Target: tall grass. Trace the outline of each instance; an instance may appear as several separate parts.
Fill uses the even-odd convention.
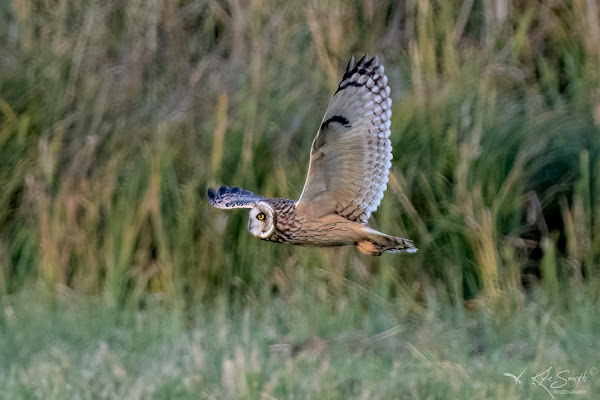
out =
[[[7,294],[33,284],[99,295],[112,304],[137,303],[151,292],[171,304],[191,304],[220,295],[258,303],[275,295],[293,298],[305,290],[332,304],[362,289],[385,298],[423,299],[423,287],[454,300],[474,298],[493,300],[538,283],[551,293],[598,278],[600,260],[599,97],[600,38],[597,1],[580,2],[430,1],[285,2],[276,0],[180,1],[56,2],[13,0],[0,5],[0,292]],[[392,124],[394,156],[388,191],[372,222],[378,229],[414,239],[421,251],[416,256],[370,258],[350,249],[303,249],[260,242],[245,231],[246,212],[218,212],[204,199],[207,186],[238,185],[266,196],[297,198],[304,180],[310,143],[348,57],[366,52],[382,55],[394,99]]]

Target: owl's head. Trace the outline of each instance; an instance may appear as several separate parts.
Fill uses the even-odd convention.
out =
[[[272,207],[264,201],[260,201],[250,210],[248,222],[248,229],[253,235],[262,239],[268,239],[274,231],[276,223],[276,215]]]

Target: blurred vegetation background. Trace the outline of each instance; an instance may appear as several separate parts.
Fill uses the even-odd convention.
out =
[[[586,301],[596,305],[600,259],[600,29],[598,1],[418,0],[397,1],[377,0],[288,2],[277,0],[178,0],[126,1],[12,0],[0,2],[0,292],[11,310],[34,293],[47,293],[41,303],[92,297],[104,307],[139,310],[156,303],[187,321],[231,310],[251,310],[268,309],[275,324],[285,324],[286,337],[304,339],[345,326],[375,334],[390,327],[372,314],[393,316],[394,322],[424,318],[433,310],[452,307],[451,327],[468,310],[486,309],[496,317],[525,314],[537,300],[564,312]],[[366,257],[352,248],[310,249],[261,242],[246,231],[246,211],[220,212],[206,201],[206,187],[237,186],[268,196],[298,198],[304,181],[311,142],[349,57],[380,54],[392,88],[392,137],[394,156],[387,193],[371,224],[382,231],[413,239],[421,251],[413,256]],[[252,384],[240,388],[234,384],[233,392],[253,398]],[[267,328],[262,344],[276,340]],[[566,331],[557,330],[557,342],[566,341]],[[214,356],[228,362],[227,350]],[[220,384],[229,379],[224,366]],[[585,326],[592,333],[599,321]]]

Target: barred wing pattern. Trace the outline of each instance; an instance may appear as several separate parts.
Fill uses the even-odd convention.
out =
[[[238,187],[229,188],[228,186],[223,186],[217,191],[212,188],[208,188],[208,197],[210,202],[214,207],[223,209],[240,208],[253,208],[256,203],[264,199],[264,197],[242,189]]]
[[[390,137],[391,100],[389,96],[390,92],[384,70],[377,57],[368,60],[366,55],[354,66],[354,57],[350,61],[340,84],[330,103],[311,148],[310,161],[306,182],[297,206],[305,208],[315,214],[330,212],[335,212],[353,221],[366,224],[372,212],[376,210],[387,188],[388,176],[392,158]]]

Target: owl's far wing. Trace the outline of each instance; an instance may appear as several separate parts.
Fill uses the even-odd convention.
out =
[[[222,209],[241,208],[253,208],[260,200],[264,199],[264,197],[242,189],[238,187],[229,188],[228,186],[222,186],[218,191],[212,188],[208,188],[208,198],[210,202],[214,207]]]
[[[354,57],[350,61],[340,84],[329,105],[311,148],[309,168],[304,188],[297,205],[314,214],[323,214],[334,211],[350,220],[365,224],[373,211],[377,209],[387,187],[389,169],[391,165],[392,151],[390,137],[391,100],[389,96],[390,92],[384,70],[377,57],[368,60],[366,55],[354,66]]]

